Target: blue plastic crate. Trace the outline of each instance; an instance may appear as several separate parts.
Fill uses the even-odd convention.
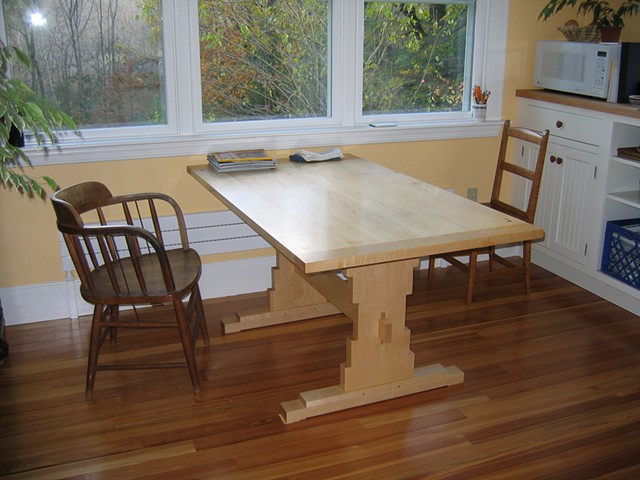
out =
[[[611,221],[607,222],[601,267],[601,271],[631,286],[640,289],[640,219]]]

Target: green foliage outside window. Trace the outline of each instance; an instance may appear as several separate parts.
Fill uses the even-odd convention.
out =
[[[199,0],[200,48],[203,120],[206,123],[221,121],[323,117],[328,115],[328,22],[329,8],[327,0],[240,0],[229,2],[218,0]]]
[[[240,0],[229,2],[218,0],[199,0],[199,9],[203,118],[206,123],[223,121],[318,117],[329,116],[329,2],[325,0]],[[375,1],[365,3],[365,28],[363,68],[363,114],[416,113],[462,111],[465,75],[469,75],[467,43],[468,4]]]
[[[458,4],[367,2],[365,12],[363,114],[446,112],[462,110],[464,89],[466,45],[468,6]]]

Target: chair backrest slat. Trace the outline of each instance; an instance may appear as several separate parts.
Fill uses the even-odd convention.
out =
[[[549,129],[541,133],[529,129],[518,127],[512,127],[509,120],[505,120],[502,130],[498,159],[490,202],[491,207],[504,212],[533,224],[536,211],[549,138]],[[501,197],[501,193],[505,172],[512,174],[529,181],[529,194],[525,204],[525,208],[521,208],[504,201]],[[534,165],[530,168],[509,162],[507,158],[509,139],[516,139],[537,146],[538,151]]]

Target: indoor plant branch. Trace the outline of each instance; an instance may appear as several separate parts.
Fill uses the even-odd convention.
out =
[[[550,0],[540,13],[538,18],[545,20],[562,10],[567,6],[574,7],[578,4],[577,14],[587,15],[592,14],[592,24],[600,28],[609,26],[620,27],[624,27],[624,17],[629,17],[640,13],[640,0],[626,0],[622,2],[618,8],[611,7],[610,2],[602,0],[563,0]]]
[[[47,176],[39,180],[24,173],[24,166],[32,166],[29,157],[20,147],[13,145],[10,141],[12,127],[21,134],[29,133],[38,147],[46,149],[48,145],[55,145],[57,141],[56,132],[67,129],[79,134],[75,123],[69,115],[59,109],[45,98],[38,95],[27,85],[19,79],[14,79],[9,76],[12,63],[17,61],[32,69],[32,63],[28,55],[16,48],[7,46],[0,40],[0,177],[5,187],[13,187],[28,195],[44,196],[43,182],[53,189],[57,188],[56,182]]]

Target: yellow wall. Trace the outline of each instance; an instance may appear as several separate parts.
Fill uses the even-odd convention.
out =
[[[492,179],[498,138],[446,141],[432,141],[343,147],[343,151],[365,157],[442,187],[452,188],[462,195],[469,186],[479,187],[479,201],[487,200]],[[27,199],[14,192],[0,187],[0,288],[62,281],[64,277],[58,249],[58,239],[53,212],[48,201]],[[62,186],[86,180],[98,180],[108,185],[115,194],[143,191],[161,191],[173,196],[187,213],[223,209],[222,205],[186,174],[186,165],[204,163],[204,156],[43,166],[30,173],[51,176]],[[560,37],[556,27],[573,16],[571,12],[545,22],[537,22],[537,15],[547,0],[511,0],[510,4],[503,118],[517,118],[516,88],[529,88],[533,74],[533,57],[536,39]],[[622,41],[640,41],[640,23],[637,17],[629,21],[623,35]],[[276,155],[285,155],[290,152],[269,152]]]

